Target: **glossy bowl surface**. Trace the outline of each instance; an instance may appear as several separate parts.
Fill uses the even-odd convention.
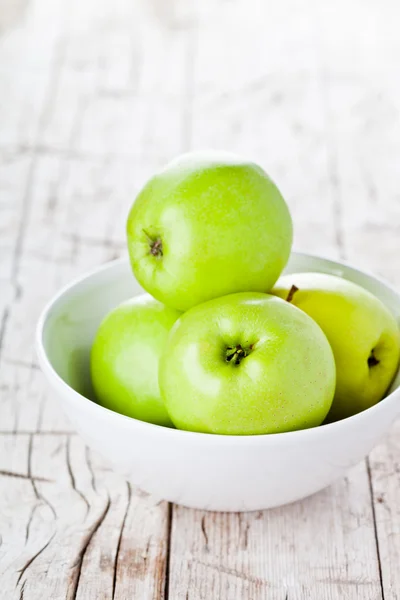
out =
[[[94,403],[89,374],[89,353],[97,327],[106,313],[120,302],[142,291],[132,274],[128,261],[121,259],[97,268],[61,290],[44,310],[37,326],[37,350],[41,367],[63,409],[85,441],[113,464],[115,469],[141,488],[163,499],[199,509],[226,511],[258,510],[281,505],[303,498],[329,485],[365,456],[383,436],[400,412],[400,375],[396,378],[387,397],[377,405],[349,419],[312,429],[271,435],[247,436],[225,436],[195,433],[165,428],[126,417],[102,407]],[[345,264],[315,256],[293,253],[285,272],[317,271],[341,276],[363,286],[382,300],[400,322],[400,295],[387,284],[375,277]]]

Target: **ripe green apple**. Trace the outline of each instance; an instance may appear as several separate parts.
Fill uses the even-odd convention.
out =
[[[288,259],[292,241],[292,224],[289,210],[277,187],[260,167],[231,154],[219,152],[185,154],[171,162],[147,183],[134,202],[127,221],[128,246],[132,268],[137,279],[145,289],[160,301],[181,311],[216,297],[242,291],[268,291],[277,280]]]
[[[336,276],[318,273],[303,273],[282,276],[271,293],[288,300],[313,318],[320,326],[326,335],[332,347],[336,363],[337,379],[336,393],[328,419],[335,420],[350,416],[370,407],[382,399],[396,372],[399,360],[399,332],[395,319],[379,299],[363,288],[351,282]]]
[[[332,351],[322,330],[306,314],[274,296],[258,293],[239,293],[212,300],[194,307],[180,317],[173,327],[160,363],[159,377],[162,394],[172,421],[177,428],[207,433],[245,435],[283,432],[317,426],[324,420],[330,408],[335,388],[335,366]]]
[[[107,315],[100,325],[95,338],[91,353],[91,373],[94,390],[99,404],[122,414],[159,425],[172,426],[171,422],[161,397],[158,382],[159,359],[165,346],[170,329],[180,315],[178,311],[167,307],[145,294],[122,303]]]

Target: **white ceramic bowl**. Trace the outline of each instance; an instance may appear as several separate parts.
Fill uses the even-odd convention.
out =
[[[63,289],[46,307],[39,321],[37,332],[37,349],[41,366],[69,418],[87,443],[102,454],[124,475],[135,484],[161,498],[195,508],[224,511],[240,511],[262,509],[285,504],[307,496],[329,485],[368,453],[383,435],[400,412],[400,376],[396,378],[389,395],[377,405],[351,418],[317,428],[280,434],[252,436],[229,436],[195,433],[165,428],[123,416],[98,405],[93,401],[89,373],[89,352],[97,327],[106,313],[120,302],[143,291],[132,276],[128,261],[124,259],[104,265]],[[371,291],[385,303],[399,322],[400,312],[400,296],[385,283],[375,277],[340,263],[309,255],[294,253],[285,272],[319,271],[344,277]]]

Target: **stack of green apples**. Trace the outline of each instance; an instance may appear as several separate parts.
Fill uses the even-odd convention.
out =
[[[98,403],[122,414],[160,425],[198,432],[237,435],[277,433],[317,426],[326,421],[348,417],[373,405],[382,399],[395,374],[399,360],[399,332],[394,318],[380,300],[359,286],[336,276],[317,273],[304,273],[280,276],[289,258],[292,242],[292,222],[288,208],[277,187],[260,167],[230,154],[211,152],[184,155],[170,163],[147,183],[132,206],[127,223],[128,250],[134,275],[147,293],[127,301],[114,309],[100,325],[91,353],[91,374]]]

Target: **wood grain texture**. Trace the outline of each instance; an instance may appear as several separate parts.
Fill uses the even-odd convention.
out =
[[[385,3],[386,15],[378,4],[372,2],[366,11],[364,3],[356,2],[354,8],[357,15],[341,24],[342,43],[339,48],[333,35],[338,17],[330,10],[317,12],[327,112],[330,122],[331,160],[335,183],[337,202],[337,218],[341,232],[340,239],[341,255],[351,262],[386,278],[398,287],[400,280],[397,258],[400,250],[400,239],[397,233],[399,218],[399,179],[398,174],[400,119],[399,115],[400,93],[398,78],[392,76],[396,69],[393,58],[400,52],[400,41],[395,32],[393,21],[398,16],[398,7],[390,2]],[[400,498],[400,467],[399,428],[396,424],[382,444],[372,452],[367,464],[371,490],[375,532],[383,596],[385,600],[397,600],[400,596],[399,558],[400,552],[399,504]],[[363,32],[355,45],[353,33],[356,26]]]
[[[374,509],[376,522],[376,532],[379,550],[382,581],[386,600],[398,600],[400,596],[400,574],[399,570],[400,558],[400,442],[400,427],[398,422],[392,429],[387,439],[372,452],[369,459]]]
[[[0,77],[5,93],[0,96],[5,109],[0,111],[1,277],[1,293],[0,436],[0,598],[13,599],[164,598],[169,516],[168,504],[153,499],[132,487],[112,472],[102,460],[90,453],[76,435],[70,435],[71,427],[53,401],[37,365],[33,344],[35,324],[44,304],[59,287],[88,268],[119,255],[124,247],[124,220],[133,196],[146,177],[158,166],[182,150],[182,109],[185,72],[184,50],[188,41],[184,32],[177,35],[145,18],[138,21],[137,9],[129,1],[118,3],[38,0],[29,3],[20,22],[8,22],[0,38]]]
[[[173,512],[170,581],[173,599],[250,598],[254,600],[317,599],[375,599],[381,597],[378,566],[374,550],[375,543],[373,530],[369,488],[364,465],[360,463],[344,480],[304,501],[282,508],[246,514],[215,514],[175,507]]]
[[[1,436],[1,456],[5,458],[7,470],[0,470],[2,542],[0,549],[0,575],[2,584],[1,597],[8,598],[19,597],[21,593],[28,599],[57,598],[75,599],[96,598],[102,599],[131,597],[156,598],[162,597],[166,559],[166,547],[168,523],[168,506],[132,488],[86,448],[78,437],[66,435],[26,436]]]
[[[153,170],[178,153],[193,148],[223,148],[248,154],[265,166],[285,194],[294,217],[296,248],[346,259],[381,274],[400,286],[398,263],[400,116],[398,6],[395,0],[326,4],[313,0],[266,3],[261,0],[154,1],[105,0],[0,0],[0,598],[13,599],[72,599],[269,600],[397,600],[400,596],[400,468],[399,427],[395,427],[385,441],[341,482],[303,502],[270,511],[240,515],[213,514],[168,506],[127,485],[101,458],[87,450],[55,404],[39,370],[33,348],[34,326],[42,307],[56,289],[87,269],[124,252],[124,220],[134,194]]]
[[[304,7],[292,2],[285,2],[273,7],[255,1],[249,3],[219,4],[219,13],[205,11],[198,25],[196,42],[192,144],[196,146],[223,144],[233,150],[246,151],[263,163],[282,188],[290,204],[295,224],[295,243],[298,248],[344,258],[349,256],[347,236],[354,224],[351,220],[353,207],[357,207],[357,218],[365,225],[364,206],[369,193],[362,184],[356,198],[348,202],[342,188],[348,183],[340,170],[346,168],[351,175],[358,144],[352,138],[359,114],[347,97],[344,103],[341,94],[346,93],[347,82],[342,80],[348,73],[347,55],[354,52],[361,55],[365,73],[372,73],[371,52],[364,56],[365,39],[354,35],[358,10],[367,24],[378,15],[378,5],[366,10],[359,5],[349,14],[344,4],[325,10],[310,2]],[[253,533],[253,551],[243,551],[240,516],[196,514],[181,508],[174,508],[172,535],[170,589],[173,598],[293,598],[379,598],[393,589],[393,581],[382,579],[379,525],[376,540],[374,526],[375,506],[371,505],[370,478],[374,478],[374,465],[361,464],[343,481],[318,495],[294,506],[246,517],[245,536],[249,544]],[[347,21],[341,60],[335,52],[345,13]],[[254,13],[261,16],[263,35],[254,35]],[[387,47],[383,28],[379,41],[382,61]],[[219,24],[225,22],[224,44],[221,48]],[[384,263],[383,256],[373,264],[377,271]],[[352,78],[357,81],[359,64],[355,64]],[[394,236],[386,235],[392,249]],[[378,217],[379,210],[376,206],[371,218]],[[387,578],[392,564],[386,561]],[[350,185],[346,194],[355,193]]]

